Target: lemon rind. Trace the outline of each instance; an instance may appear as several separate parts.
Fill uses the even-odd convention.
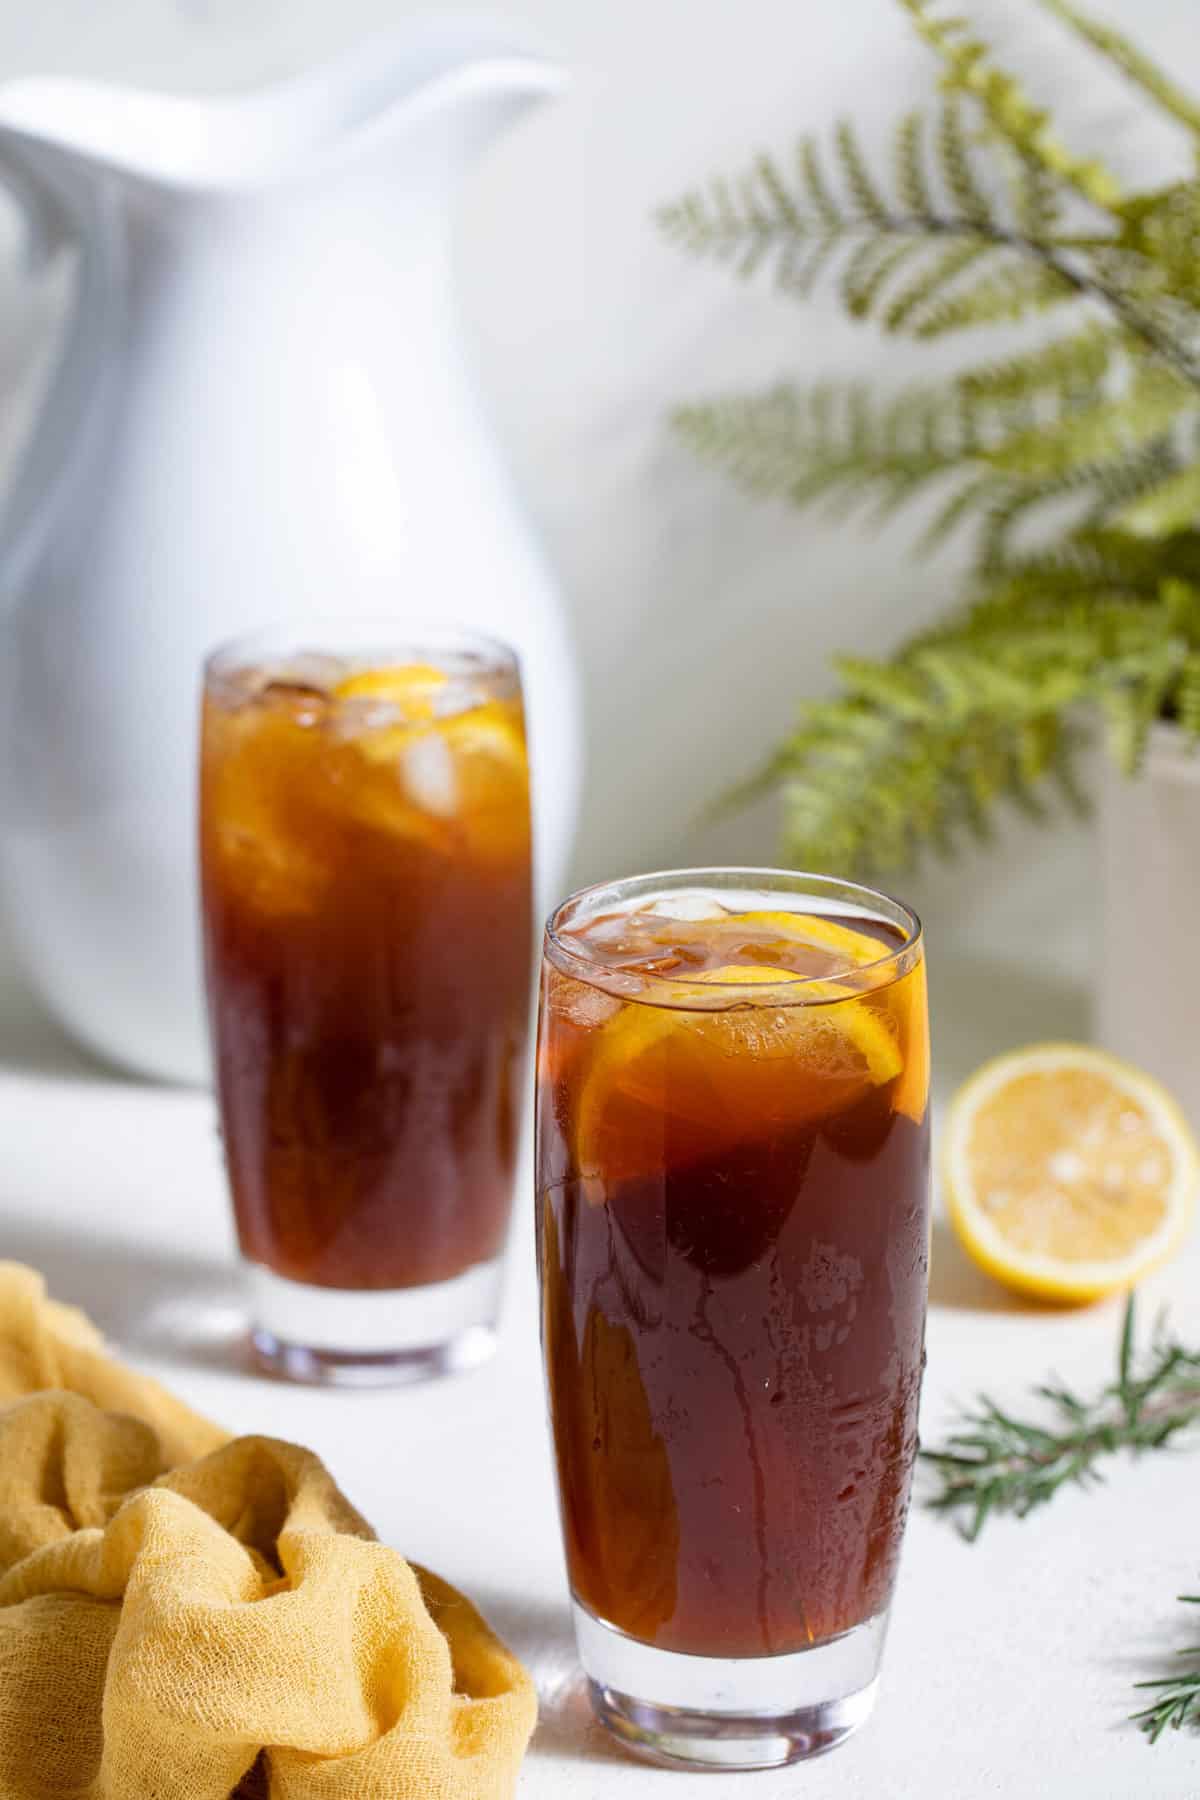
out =
[[[1195,1216],[1200,1173],[1200,1147],[1177,1101],[1157,1079],[1123,1059],[1094,1046],[1059,1041],[1008,1052],[989,1060],[964,1083],[953,1099],[943,1138],[941,1172],[948,1216],[966,1250],[978,1266],[1008,1286],[1042,1299],[1085,1302],[1123,1291],[1169,1259],[1187,1235]],[[1048,1256],[1020,1255],[984,1215],[973,1199],[974,1185],[966,1165],[968,1125],[981,1104],[1014,1076],[1066,1067],[1091,1069],[1114,1078],[1146,1106],[1172,1148],[1176,1174],[1168,1190],[1168,1211],[1161,1227],[1145,1239],[1136,1254],[1116,1260],[1065,1261]]]

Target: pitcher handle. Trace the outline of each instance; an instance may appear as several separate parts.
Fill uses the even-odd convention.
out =
[[[19,458],[0,510],[0,607],[9,605],[23,590],[28,573],[52,531],[90,443],[110,348],[115,338],[121,284],[119,277],[120,239],[114,197],[105,184],[72,180],[68,160],[0,131],[0,184],[15,197],[25,217],[24,260],[31,274],[41,271],[66,244],[77,244],[80,254],[75,294],[56,366],[41,404],[39,419]]]

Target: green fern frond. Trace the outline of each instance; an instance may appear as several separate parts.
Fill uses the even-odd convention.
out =
[[[1059,182],[1067,184],[1098,209],[1110,214],[1119,214],[1124,196],[1116,176],[1097,159],[1076,157],[1051,131],[1048,112],[1031,103],[1018,81],[993,63],[987,45],[966,33],[962,20],[936,16],[930,0],[899,0],[911,16],[919,34],[937,54],[943,66],[943,83],[950,91],[972,96],[979,104],[991,127],[1001,138]]]
[[[963,832],[989,828],[994,809],[1004,801],[1039,810],[1038,786],[1052,780],[1071,789],[1069,773],[1078,734],[1070,719],[1078,707],[1091,705],[1106,720],[1115,751],[1128,767],[1137,763],[1149,725],[1191,665],[1191,653],[1171,630],[1165,609],[1091,601],[1077,603],[1065,617],[1015,626],[1006,613],[986,628],[969,618],[934,644],[921,641],[887,665],[856,658],[841,661],[842,696],[803,707],[797,729],[776,766],[785,788],[785,850],[801,867],[824,861],[869,870],[911,862],[918,840],[939,840],[951,849]]]
[[[985,524],[981,562],[993,571],[1008,560],[1011,538],[1040,509],[1077,497],[1092,524],[1102,523],[1135,497],[1166,481],[1175,466],[1157,406],[1164,405],[1167,423],[1174,417],[1163,396],[1177,392],[1164,376],[1143,376],[1148,390],[1132,413],[1114,399],[1088,405],[1071,397],[1069,375],[1099,353],[1086,343],[1073,356],[1064,345],[1051,347],[1040,366],[1049,401],[1033,424],[1031,395],[1021,391],[1014,370],[1002,366],[939,389],[911,388],[881,404],[861,385],[822,384],[808,391],[780,385],[756,396],[721,397],[682,408],[674,415],[675,430],[696,454],[722,467],[754,494],[783,496],[798,507],[821,503],[846,510],[870,504],[881,519],[936,481],[952,484],[928,530],[932,544],[975,515]],[[1069,564],[1097,559],[1091,542]],[[863,281],[875,275],[868,264]]]
[[[1200,650],[1200,581],[1182,579],[1176,576],[1168,578],[1161,583],[1160,596],[1172,633],[1183,637],[1194,649]]]
[[[1090,18],[1067,0],[1040,0],[1041,4],[1110,61],[1163,111],[1194,133],[1200,136],[1200,104],[1176,85],[1162,69],[1142,52],[1123,34]]]
[[[969,616],[978,626],[1000,622],[1005,613],[1015,620],[1043,616],[1042,609],[1058,617],[1065,602],[1084,599],[1090,604],[1109,601],[1154,603],[1162,597],[1163,580],[1200,581],[1200,533],[1184,532],[1157,545],[1111,528],[1077,533],[1043,550],[1009,558],[989,572],[982,596],[973,601]]]
[[[891,298],[882,317],[882,326],[890,333],[912,328],[918,336],[923,335],[926,322],[939,308],[952,308],[961,297],[954,292],[958,279],[983,258],[993,253],[990,245],[967,241],[935,253],[918,276]]]
[[[987,521],[1004,508],[1013,493],[1012,483],[989,472],[965,480],[942,504],[923,531],[918,542],[918,549],[926,551],[934,550],[952,536],[960,527],[977,518]]]
[[[1081,398],[1090,398],[1100,388],[1125,340],[1120,332],[1100,321],[1089,321],[1075,333],[1054,339],[1030,351],[962,371],[956,378],[965,390],[977,398],[1009,401],[1049,392],[1059,403],[1074,404]]]
[[[1004,803],[1040,815],[1051,793],[1079,808],[1076,756],[1088,724],[1100,721],[1122,766],[1136,768],[1155,718],[1167,716],[1200,741],[1200,171],[1147,191],[1126,193],[1103,163],[1076,154],[980,39],[937,0],[897,0],[941,62],[943,102],[935,118],[912,112],[898,122],[887,180],[871,168],[852,126],[839,126],[830,153],[803,139],[794,172],[763,158],[741,179],[686,196],[660,216],[674,242],[747,273],[768,264],[782,289],[805,295],[823,272],[834,276],[849,315],[922,341],[1069,308],[1055,336],[886,399],[857,384],[788,388],[681,409],[675,424],[689,445],[757,493],[879,518],[919,497],[927,503],[923,548],[975,525],[976,575],[965,605],[885,659],[841,658],[836,696],[805,702],[792,734],[754,781],[783,788],[786,856],[805,866],[868,870],[907,862],[923,844],[952,851],[965,835],[984,836]],[[1172,119],[1200,137],[1200,107],[1121,35],[1086,19],[1070,0],[1043,2]]]
[[[1157,482],[1129,500],[1114,513],[1113,522],[1136,536],[1157,540],[1200,522],[1200,462],[1176,469]]]
[[[972,154],[962,122],[962,108],[955,96],[948,96],[941,109],[938,143],[940,168],[949,193],[962,217],[981,224],[990,221],[994,213],[994,207],[977,179],[972,163]]]
[[[879,240],[869,239],[860,244],[846,261],[841,274],[840,287],[844,304],[851,317],[863,318],[871,313],[883,292],[915,257],[920,258],[925,254],[925,246],[919,242],[906,241],[896,244],[888,239]]]
[[[1137,368],[1126,394],[1101,398],[1091,407],[1039,423],[986,454],[993,467],[1029,478],[1056,477],[1082,469],[1092,470],[1107,461],[1126,456],[1163,437],[1190,404],[1190,396],[1164,372],[1148,365]]]
[[[900,206],[913,217],[928,217],[935,212],[936,206],[926,167],[925,154],[925,119],[919,111],[913,111],[901,118],[896,130],[894,151],[896,191]]]
[[[855,216],[885,227],[890,217],[888,203],[874,181],[852,126],[847,120],[840,120],[835,128],[834,145],[838,161]]]
[[[947,479],[970,483],[973,462],[986,440],[987,421],[959,396],[920,387],[904,391],[879,405],[862,385],[823,384],[807,391],[781,385],[754,396],[722,397],[677,409],[672,421],[679,436],[698,456],[723,468],[743,487],[759,496],[779,495],[798,508],[818,504],[843,512],[870,505],[881,518],[929,486]],[[1008,482],[984,471],[987,483],[995,490]],[[971,505],[964,498],[958,510],[965,514]]]
[[[1200,653],[1193,653],[1186,660],[1181,669],[1175,696],[1176,717],[1183,731],[1193,740],[1200,740]]]
[[[1007,160],[1008,189],[1013,216],[1018,232],[1032,244],[1051,242],[1062,214],[1061,191],[1056,181],[1038,161],[1012,150]]]
[[[1078,535],[1085,541],[1099,532],[1116,531],[1128,538],[1137,534],[1129,533],[1121,518],[1124,508],[1141,495],[1164,483],[1181,465],[1176,446],[1175,433],[1154,440],[1132,455],[1106,464],[1092,473],[1089,502],[1078,518]]]
[[[811,206],[815,220],[829,232],[837,231],[844,222],[843,213],[829,186],[818,145],[815,139],[809,136],[802,139],[799,148],[799,171],[802,190]]]
[[[1079,300],[1078,289],[1063,270],[1038,264],[1011,264],[1001,273],[985,276],[970,286],[948,294],[932,296],[914,326],[914,336],[925,339],[934,339],[960,330],[1020,321],[1032,314]]]

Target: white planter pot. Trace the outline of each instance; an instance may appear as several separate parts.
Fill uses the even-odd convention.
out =
[[[1099,816],[1102,881],[1101,904],[1101,961],[1096,980],[1096,1030],[1101,1044],[1154,1073],[1172,1090],[1195,1127],[1200,1128],[1200,906],[1200,748],[1192,751],[1179,728],[1162,723],[1153,729],[1143,769],[1137,780],[1125,780],[1109,764],[1104,773]]]

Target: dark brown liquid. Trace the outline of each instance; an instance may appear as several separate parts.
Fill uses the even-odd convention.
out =
[[[776,1055],[790,1026],[727,1013],[696,1029],[708,1034],[700,1054],[638,1022],[624,1034],[625,1063],[596,1045],[613,1024],[582,1028],[593,990],[549,968],[543,998],[539,1132],[540,1245],[545,1353],[569,1573],[574,1594],[594,1614],[640,1639],[674,1651],[734,1657],[792,1652],[836,1635],[882,1610],[890,1595],[908,1500],[922,1365],[929,1220],[923,974],[921,968],[864,1002],[895,1034],[908,1073],[855,1083],[805,1066],[801,1044],[784,1097]],[[612,1090],[603,1106],[585,1096],[598,1068]]]
[[[352,1289],[384,1289],[443,1281],[495,1256],[502,1247],[510,1210],[531,955],[528,797],[523,761],[487,767],[488,743],[461,752],[475,757],[459,811],[424,818],[411,806],[390,756],[372,760],[353,742],[331,738],[324,718],[275,698],[229,713],[210,699],[205,734],[202,835],[207,971],[224,1139],[241,1247],[247,1257],[295,1281]]]

